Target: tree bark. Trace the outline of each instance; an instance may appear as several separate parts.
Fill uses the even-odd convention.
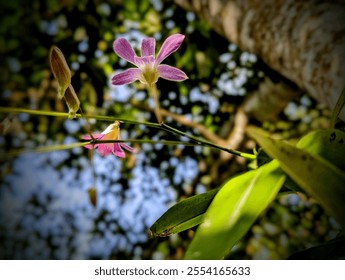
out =
[[[256,54],[271,68],[294,83],[302,90],[306,91],[319,102],[327,104],[330,108],[334,107],[345,85],[345,0],[326,1],[314,0],[201,0],[173,0],[179,5],[194,12],[209,22],[216,31],[238,46],[243,50]],[[340,117],[345,121],[345,109],[343,108]]]

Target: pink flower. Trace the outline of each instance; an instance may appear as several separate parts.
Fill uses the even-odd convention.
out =
[[[122,85],[131,83],[137,80],[151,87],[155,83],[156,83],[159,77],[169,80],[176,81],[182,81],[188,78],[185,73],[177,68],[161,63],[167,57],[178,49],[186,36],[179,34],[175,34],[168,37],[164,42],[156,58],[155,57],[155,46],[156,42],[154,38],[147,38],[142,41],[141,48],[141,57],[136,56],[135,52],[129,42],[124,38],[119,38],[114,41],[114,50],[117,55],[136,66],[138,68],[131,68],[115,75],[112,79],[112,85]]]
[[[122,148],[130,152],[132,152],[135,150],[133,148],[129,146],[124,143],[99,143],[94,145],[90,144],[83,146],[88,149],[98,148],[98,151],[103,157],[112,153],[117,156],[123,158],[127,157],[126,156]],[[119,140],[120,127],[118,126],[120,125],[119,121],[115,121],[114,123],[110,125],[101,133],[97,133],[92,135],[94,139],[99,140]],[[87,140],[92,140],[92,137],[90,135],[86,135],[82,137],[82,139]]]

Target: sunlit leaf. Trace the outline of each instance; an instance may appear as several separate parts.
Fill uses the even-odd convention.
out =
[[[344,162],[345,156],[345,132],[339,130],[331,129],[321,130],[314,131],[308,134],[301,138],[297,145],[298,148],[302,148],[313,154],[316,154],[326,159],[339,168],[345,170],[345,166]]]
[[[345,173],[335,165],[332,164],[327,160],[318,155],[306,151],[293,146],[283,141],[276,140],[269,137],[266,132],[258,128],[250,127],[248,130],[248,134],[256,140],[265,150],[271,157],[279,160],[282,169],[299,185],[310,195],[317,199],[323,207],[327,210],[329,214],[333,215],[342,226],[345,226],[345,202]]]
[[[231,249],[245,234],[252,225],[259,215],[263,212],[276,196],[284,182],[285,176],[279,167],[279,163],[275,160],[255,170],[250,171],[230,179],[219,191],[213,200],[206,213],[203,222],[199,227],[194,238],[187,251],[185,257],[187,259],[222,259]]]

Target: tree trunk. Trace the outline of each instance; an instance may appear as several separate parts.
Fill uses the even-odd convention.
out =
[[[270,67],[294,83],[302,90],[306,91],[319,102],[327,104],[330,108],[334,108],[340,94],[345,86],[345,1],[341,0],[325,1],[313,0],[201,0],[175,0],[175,2],[186,9],[192,10],[209,22],[214,29],[229,40],[237,45],[243,50],[256,54]],[[340,119],[345,120],[345,109],[343,108]]]

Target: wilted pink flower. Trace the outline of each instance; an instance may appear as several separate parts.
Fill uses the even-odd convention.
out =
[[[85,145],[84,147],[88,149],[90,149],[97,148],[99,153],[103,156],[104,156],[108,155],[112,153],[117,156],[123,158],[127,157],[126,156],[122,148],[130,152],[132,152],[135,150],[133,148],[129,146],[124,143],[99,143],[97,144],[93,144]],[[99,140],[119,140],[120,129],[119,125],[120,125],[119,121],[115,121],[114,123],[110,125],[101,133],[97,133],[92,135],[94,139]],[[82,139],[87,140],[92,140],[92,137],[90,135],[86,135],[82,137]]]
[[[176,81],[182,81],[188,78],[185,73],[177,68],[161,63],[167,57],[178,49],[186,36],[179,34],[175,34],[168,37],[164,42],[156,58],[155,57],[155,46],[156,42],[154,38],[147,38],[142,41],[141,48],[141,57],[138,57],[129,42],[124,38],[119,38],[114,41],[114,49],[115,53],[125,60],[137,66],[137,68],[131,68],[115,75],[112,79],[112,84],[117,85],[122,85],[131,83],[137,80],[151,87],[155,83],[156,83],[159,77],[169,80]]]

